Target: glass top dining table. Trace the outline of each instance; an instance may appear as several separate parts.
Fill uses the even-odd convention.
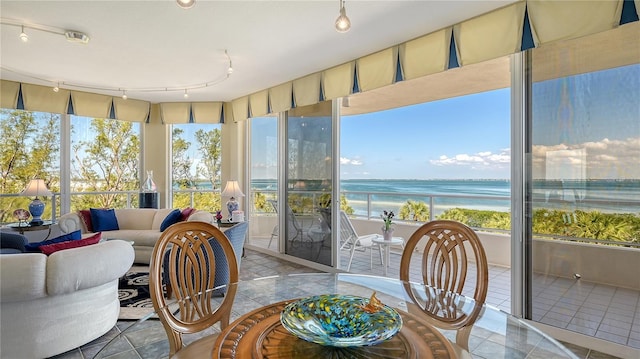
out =
[[[521,319],[489,305],[477,303],[471,298],[443,291],[420,284],[384,277],[343,273],[305,273],[266,277],[238,282],[230,285],[236,287],[230,325],[221,331],[217,328],[210,328],[205,335],[218,335],[215,343],[203,358],[405,358],[578,358],[557,341]],[[369,299],[374,292],[381,303],[398,311],[402,319],[402,327],[394,336],[376,345],[351,347],[336,347],[308,342],[293,335],[282,326],[280,315],[286,305],[302,298],[326,294],[355,296]],[[118,335],[121,337],[150,320],[158,320],[151,312]],[[95,358],[106,358],[120,338],[116,337],[99,352]],[[144,348],[137,349],[143,358],[168,356],[168,343],[166,353],[144,353]]]

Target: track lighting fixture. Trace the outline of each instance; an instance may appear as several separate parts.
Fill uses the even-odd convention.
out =
[[[122,93],[122,98],[123,100],[127,100],[128,96],[126,94],[126,90],[123,90]]]
[[[53,91],[57,93],[58,91],[59,93],[59,82],[54,88],[53,86]]]
[[[69,30],[46,25],[31,23],[23,23],[17,20],[4,18],[0,18],[0,24],[9,26],[20,27],[21,31],[19,35],[20,40],[25,43],[29,41],[29,36],[25,32],[25,28],[26,28],[52,34],[64,36],[67,41],[77,43],[85,44],[89,42],[89,36],[82,32],[73,30]]]
[[[19,37],[23,43],[24,41],[25,43],[29,41],[29,37],[24,31],[24,26],[21,26],[21,32],[19,36]]]
[[[186,100],[189,96],[186,88],[184,91],[184,94],[183,96]]]
[[[346,14],[346,10],[344,4],[344,0],[340,0],[340,10],[339,15],[337,18],[335,22],[335,27],[337,32],[343,33],[348,32],[351,26],[351,24],[350,20],[347,16]]]
[[[195,0],[176,0],[177,5],[182,8],[184,9],[188,9],[194,6],[195,4]]]

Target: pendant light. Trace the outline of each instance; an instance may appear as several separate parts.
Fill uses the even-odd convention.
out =
[[[20,37],[21,41],[25,43],[29,41],[29,37],[24,31],[24,26],[21,26],[21,33],[19,35],[19,39]]]
[[[340,12],[335,22],[335,26],[336,30],[337,31],[341,33],[345,33],[349,31],[351,24],[350,19],[347,17],[345,8],[344,4],[344,0],[340,0]]]

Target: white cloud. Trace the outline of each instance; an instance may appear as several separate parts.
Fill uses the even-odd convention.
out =
[[[612,140],[605,138],[599,141],[594,141],[575,144],[560,144],[548,146],[542,145],[533,146],[532,152],[533,170],[533,178],[546,178],[547,156],[548,152],[585,149],[586,155],[585,159],[573,158],[567,159],[567,166],[586,166],[586,178],[603,179],[635,179],[640,178],[640,169],[638,165],[640,157],[640,137],[619,140]],[[452,156],[442,155],[436,160],[429,161],[432,165],[441,166],[450,166],[467,167],[473,169],[485,169],[507,168],[510,164],[510,149],[502,149],[497,153],[483,151],[473,154],[457,154]]]
[[[351,159],[344,157],[340,157],[340,164],[343,165],[348,165],[359,166],[363,165],[363,162],[361,160],[357,159]]]
[[[573,158],[572,164],[581,166],[586,165],[586,174],[587,178],[598,179],[635,179],[640,178],[640,166],[638,165],[640,157],[640,137],[617,140],[611,140],[607,138],[601,140],[569,145],[563,144],[551,146],[538,145],[533,147],[533,172],[534,178],[545,178],[547,165],[547,153],[562,150],[572,150],[585,149],[586,157],[583,163]]]
[[[484,151],[473,154],[457,154],[451,157],[442,154],[437,160],[429,160],[430,163],[437,166],[470,166],[477,169],[485,168],[503,168],[510,164],[510,149],[503,149],[498,153],[493,153],[489,151]]]

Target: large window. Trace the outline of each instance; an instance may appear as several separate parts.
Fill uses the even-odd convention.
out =
[[[107,119],[3,109],[0,116],[1,157],[1,176],[2,196],[0,206],[0,223],[13,222],[12,214],[15,209],[26,208],[31,199],[19,196],[30,179],[43,178],[54,197],[44,199],[46,206],[42,219],[54,219],[67,212],[85,208],[109,208],[135,207],[140,186],[139,179],[140,139],[140,124],[136,123]],[[69,177],[70,208],[63,208],[60,192],[63,185],[62,172]],[[62,159],[61,148],[68,144],[69,156]],[[70,131],[62,131],[67,127]]]
[[[71,177],[70,181],[71,195],[71,211],[89,208],[121,208],[137,206],[137,194],[140,189],[139,172],[140,150],[140,124],[131,122],[108,119],[71,116]]]
[[[250,177],[250,191],[247,203],[252,236],[251,237],[252,244],[274,251],[278,251],[279,237],[278,219],[276,213],[278,186],[278,144],[277,140],[278,126],[278,118],[275,116],[250,119]]]
[[[13,211],[19,208],[26,209],[32,199],[20,196],[29,180],[36,178],[43,179],[52,192],[59,192],[60,187],[60,115],[48,113],[1,109],[0,117],[0,191],[4,196],[0,198],[0,223],[14,222]],[[42,219],[51,219],[54,208],[51,204],[51,198],[45,198],[46,207]]]
[[[530,299],[533,320],[555,327],[633,347],[639,347],[637,305],[640,289],[638,270],[640,227],[640,70],[638,22],[609,31],[532,50],[531,161],[530,165],[532,224],[532,285]]]
[[[220,125],[202,124],[186,124],[184,125],[172,125],[171,131],[172,165],[172,178],[173,208],[192,207],[209,211],[218,211],[222,209],[220,196],[221,153],[221,136]]]
[[[456,219],[478,228],[509,229],[510,151],[509,123],[510,119],[510,89],[506,88],[379,111],[341,116],[341,190],[344,194],[344,210],[358,217],[378,218],[385,211],[394,211],[396,221],[415,221],[424,222],[434,218]],[[349,113],[350,105],[343,110]],[[357,96],[367,97],[367,92]]]

